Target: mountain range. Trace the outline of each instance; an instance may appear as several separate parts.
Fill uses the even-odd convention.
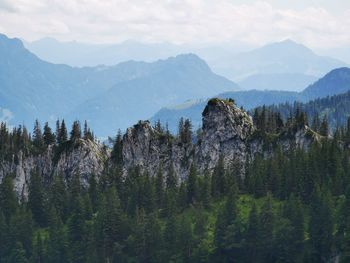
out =
[[[70,121],[77,119],[87,119],[98,135],[103,136],[115,133],[118,128],[123,129],[135,122],[140,118],[147,118],[153,114],[160,108],[167,105],[181,102],[188,99],[211,96],[220,92],[239,89],[235,83],[213,73],[204,61],[194,54],[180,55],[151,63],[131,61],[120,63],[114,66],[83,67],[79,68],[60,64],[55,64],[43,61],[27,50],[19,39],[9,39],[4,35],[0,35],[0,80],[1,86],[0,95],[2,119],[13,117],[9,122],[15,124],[22,123],[31,125],[36,118],[53,122],[58,118],[64,118]]]
[[[180,117],[191,118],[195,127],[201,124],[200,114],[208,97],[216,96],[224,98],[232,97],[242,106],[249,109],[259,106],[286,102],[303,101],[345,92],[349,89],[349,73],[347,67],[332,71],[317,82],[312,74],[319,74],[323,71],[343,63],[337,60],[317,56],[309,49],[292,41],[284,41],[238,55],[242,70],[232,64],[232,73],[237,74],[245,74],[243,69],[253,70],[256,74],[240,82],[242,86],[253,85],[254,81],[269,87],[269,81],[274,79],[277,90],[279,81],[285,83],[285,89],[292,89],[293,82],[302,85],[308,82],[315,82],[302,92],[266,90],[243,90],[234,82],[213,72],[205,61],[194,54],[183,54],[152,62],[145,62],[129,60],[112,66],[76,67],[46,62],[27,50],[19,39],[10,39],[0,34],[0,81],[1,85],[0,96],[0,119],[13,124],[23,123],[30,126],[36,118],[42,121],[48,121],[52,123],[59,118],[64,118],[69,122],[86,119],[99,137],[115,134],[117,129],[125,129],[140,119],[160,120],[169,123],[170,129],[175,130]],[[273,53],[276,59],[267,60],[268,55]],[[80,47],[78,43],[70,43],[76,48]],[[168,105],[179,105],[173,108]],[[262,73],[257,70],[260,66]],[[267,64],[261,64],[265,60]],[[304,75],[306,71],[309,75]]]
[[[331,71],[311,85],[310,85],[301,92],[258,90],[241,91],[233,92],[227,92],[216,95],[219,98],[230,98],[234,99],[237,105],[241,106],[248,110],[252,109],[259,106],[285,103],[287,102],[291,103],[295,101],[304,102],[337,94],[341,94],[350,90],[350,68],[339,68]],[[186,118],[191,120],[195,128],[201,127],[201,114],[208,100],[209,99],[201,99],[203,100],[186,101],[188,102],[170,107],[164,108],[157,112],[151,119],[152,123],[160,120],[163,124],[167,123],[170,130],[176,133],[178,121],[182,118]]]
[[[100,64],[113,65],[130,59],[151,62],[161,58],[162,59],[182,53],[195,53],[205,60],[214,72],[238,83],[245,90],[255,89],[262,90],[279,90],[300,91],[334,68],[346,66],[348,65],[340,60],[318,55],[305,46],[288,39],[283,41],[268,44],[261,47],[253,47],[243,43],[225,44],[218,46],[201,47],[178,45],[167,43],[143,43],[129,40],[118,44],[87,44],[76,42],[61,42],[51,38],[45,38],[32,42],[25,42],[25,46],[32,52],[41,58],[54,63],[62,63],[74,66],[95,66]]]

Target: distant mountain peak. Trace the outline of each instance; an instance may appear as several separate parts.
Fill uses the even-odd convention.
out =
[[[164,60],[174,60],[182,62],[192,62],[205,63],[206,65],[206,62],[201,58],[197,55],[193,53],[182,53],[184,54],[179,54],[173,57],[170,57]]]
[[[266,45],[261,48],[263,50],[269,50],[277,52],[283,51],[286,52],[294,52],[299,55],[302,54],[306,53],[310,54],[314,54],[314,52],[310,49],[304,45],[293,40],[290,39],[286,39],[279,42],[276,42],[269,44]]]
[[[287,39],[282,40],[278,42],[276,42],[277,44],[292,45],[303,45],[291,39],[287,38]]]
[[[184,68],[199,69],[202,71],[206,71],[211,72],[211,70],[207,63],[201,58],[197,55],[193,53],[187,53],[185,54],[180,54],[173,57],[170,57],[166,59],[162,60],[158,60],[158,64],[160,65],[164,65],[165,64],[169,66],[172,66]]]
[[[327,76],[335,76],[333,75],[342,76],[346,76],[347,79],[350,79],[350,68],[348,67],[339,67],[341,68],[337,68],[332,70],[324,76],[326,77]]]
[[[347,67],[335,68],[313,84],[307,87],[303,92],[305,95],[310,97],[311,99],[316,98],[325,97],[331,95],[338,94],[346,92],[350,89],[350,68]]]
[[[8,47],[12,46],[13,47],[17,47],[24,48],[23,44],[21,40],[17,38],[10,38],[5,35],[0,33],[0,43],[1,47]]]

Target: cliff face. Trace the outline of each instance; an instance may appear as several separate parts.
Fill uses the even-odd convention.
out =
[[[160,132],[153,128],[148,121],[141,121],[132,127],[127,129],[126,133],[123,138],[123,158],[124,166],[126,170],[132,167],[137,166],[148,171],[153,174],[157,171],[160,165],[166,168],[173,166],[175,171],[180,177],[185,176],[188,170],[189,166],[193,160],[193,153],[194,145],[191,143],[184,144],[178,139]]]
[[[313,141],[320,139],[320,136],[314,132],[309,127],[304,126],[283,131],[279,134],[261,135],[254,125],[251,117],[244,111],[239,108],[230,100],[210,99],[203,113],[203,125],[200,133],[193,142],[184,144],[178,136],[167,138],[167,136],[153,128],[149,122],[140,122],[133,127],[129,128],[123,138],[123,159],[126,170],[136,165],[154,174],[160,165],[167,170],[172,165],[180,178],[185,178],[188,174],[190,165],[194,162],[200,171],[204,171],[205,169],[212,170],[218,162],[219,158],[223,158],[225,165],[229,165],[233,162],[239,162],[243,168],[246,160],[251,160],[258,152],[266,156],[271,155],[273,147],[280,146],[284,152],[292,147],[298,147],[307,149]]]
[[[11,162],[5,161],[0,163],[0,182],[5,175],[10,174],[14,175],[14,186],[18,196],[22,196],[26,197],[28,194],[28,185],[32,172],[37,171],[42,175],[46,183],[50,183],[53,176],[58,175],[63,175],[67,182],[73,174],[79,172],[81,176],[81,182],[84,187],[88,184],[88,178],[93,174],[100,175],[104,168],[105,163],[109,156],[109,152],[100,144],[87,140],[81,140],[73,148],[61,153],[57,156],[54,152],[53,147],[49,146],[45,152],[36,156],[24,156],[22,152],[15,156]]]
[[[197,162],[201,168],[205,168],[212,169],[217,163],[220,156],[222,156],[226,165],[233,161],[245,162],[247,152],[248,140],[255,130],[252,119],[248,114],[235,106],[233,102],[224,100],[212,99],[208,103],[203,113],[203,125],[202,129],[203,133],[201,138],[196,146],[196,156]]]
[[[236,161],[243,163],[247,157],[248,150],[249,139],[255,130],[251,117],[245,112],[235,106],[233,102],[225,100],[213,99],[209,101],[203,113],[203,126],[200,135],[196,138],[196,142],[183,143],[179,137],[174,137],[168,138],[163,134],[157,131],[147,122],[141,122],[133,127],[128,129],[123,139],[123,158],[126,169],[136,165],[147,170],[151,173],[155,173],[160,164],[167,169],[172,165],[175,171],[181,178],[185,178],[188,173],[190,165],[194,162],[200,171],[209,170],[213,169],[222,155],[226,164]]]

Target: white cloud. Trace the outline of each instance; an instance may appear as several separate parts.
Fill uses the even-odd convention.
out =
[[[263,1],[250,1],[246,4],[237,4],[230,0],[163,0],[46,0],[0,0],[0,29],[10,36],[16,36],[31,40],[47,36],[51,36],[63,40],[76,40],[90,42],[118,42],[128,39],[133,39],[141,41],[156,42],[168,41],[175,43],[214,43],[240,41],[247,42],[255,45],[287,38],[291,38],[312,47],[323,48],[350,45],[350,8],[344,5],[343,12],[333,13],[324,6],[314,6],[310,5],[303,8],[294,8],[290,5],[282,6]]]

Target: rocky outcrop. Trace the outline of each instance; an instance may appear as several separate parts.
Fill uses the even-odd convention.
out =
[[[321,139],[320,135],[314,132],[307,126],[285,128],[280,134],[264,134],[254,126],[252,119],[245,111],[237,107],[232,100],[210,99],[203,113],[203,126],[199,133],[191,139],[190,136],[173,136],[165,131],[160,127],[155,128],[147,121],[141,121],[126,131],[121,142],[121,152],[125,176],[130,168],[138,166],[143,171],[148,171],[152,176],[162,167],[165,174],[172,167],[181,180],[186,178],[191,164],[195,163],[197,168],[201,171],[207,170],[212,171],[221,156],[226,166],[234,162],[240,162],[242,169],[241,175],[244,175],[244,162],[253,159],[256,154],[260,153],[267,157],[273,153],[272,149],[277,146],[285,151],[292,147],[299,147],[307,149],[313,141]],[[45,182],[49,183],[55,175],[62,174],[67,182],[74,173],[80,172],[82,186],[87,186],[90,174],[101,175],[106,166],[113,167],[113,158],[110,158],[110,153],[106,146],[89,140],[79,140],[60,153],[51,145],[43,154],[26,156],[21,152],[14,156],[12,161],[6,161],[0,162],[0,180],[7,174],[13,174],[16,192],[20,195],[27,196],[30,177],[33,170],[37,170],[43,177]]]
[[[141,121],[132,127],[127,129],[126,133],[123,138],[123,159],[125,170],[137,166],[144,170],[146,170],[153,174],[157,171],[160,165],[165,168],[173,167],[175,171],[180,177],[185,176],[188,170],[189,166],[193,159],[193,149],[194,145],[190,143],[184,144],[177,138],[163,132],[158,131],[150,125],[149,121]]]
[[[83,186],[87,186],[89,178],[93,174],[97,176],[101,175],[110,156],[110,151],[103,145],[99,143],[88,140],[80,140],[79,145],[75,147],[70,151],[63,152],[59,157],[57,162],[54,166],[52,171],[54,175],[59,174],[63,174],[68,181],[72,174],[79,172]]]
[[[233,102],[228,100],[210,99],[203,113],[203,120],[202,135],[196,146],[196,150],[197,162],[201,168],[205,168],[212,169],[217,163],[221,155],[224,159],[224,163],[228,164],[233,161],[245,162],[246,157],[248,140],[255,130],[255,128],[251,117],[244,111],[236,107]]]
[[[267,157],[271,155],[273,147],[282,147],[283,152],[292,147],[298,147],[307,149],[313,141],[321,139],[319,135],[311,130],[308,126],[296,127],[285,130],[278,134],[261,134],[254,125],[251,117],[243,110],[237,107],[232,100],[210,99],[203,113],[203,125],[200,134],[194,139],[195,143],[182,144],[179,137],[169,137],[153,128],[148,121],[140,122],[133,127],[129,128],[123,138],[123,159],[126,170],[133,166],[137,166],[154,174],[161,164],[165,171],[172,165],[180,178],[185,178],[188,174],[190,165],[194,162],[200,171],[204,171],[205,169],[212,170],[218,162],[219,158],[223,158],[225,165],[229,165],[233,162],[240,162],[242,169],[242,176],[244,171],[244,163],[248,160],[252,160],[257,153],[261,153]]]
[[[167,170],[172,165],[180,178],[186,178],[190,165],[194,162],[199,170],[212,169],[217,163],[221,155],[227,164],[234,160],[244,162],[247,152],[247,146],[248,140],[255,130],[251,117],[244,111],[236,107],[232,101],[226,100],[213,99],[209,101],[203,113],[203,125],[201,133],[195,143],[189,143],[185,144],[177,137],[168,137],[153,128],[149,122],[140,122],[133,127],[128,129],[123,139],[123,156],[124,164],[127,169],[136,165],[147,170],[151,173],[155,173],[160,164]]]
[[[87,186],[89,177],[93,174],[100,175],[105,167],[105,163],[109,157],[109,152],[103,145],[87,140],[81,140],[66,151],[59,153],[55,152],[52,146],[49,146],[45,152],[39,155],[24,156],[23,152],[21,151],[15,156],[14,156],[12,161],[4,161],[0,162],[0,182],[5,175],[12,174],[14,178],[14,185],[16,193],[20,196],[26,197],[28,194],[28,186],[32,172],[37,171],[43,176],[45,182],[48,183],[51,181],[52,177],[59,174],[64,176],[65,180],[68,181],[74,173],[80,172],[81,180],[83,186]]]

